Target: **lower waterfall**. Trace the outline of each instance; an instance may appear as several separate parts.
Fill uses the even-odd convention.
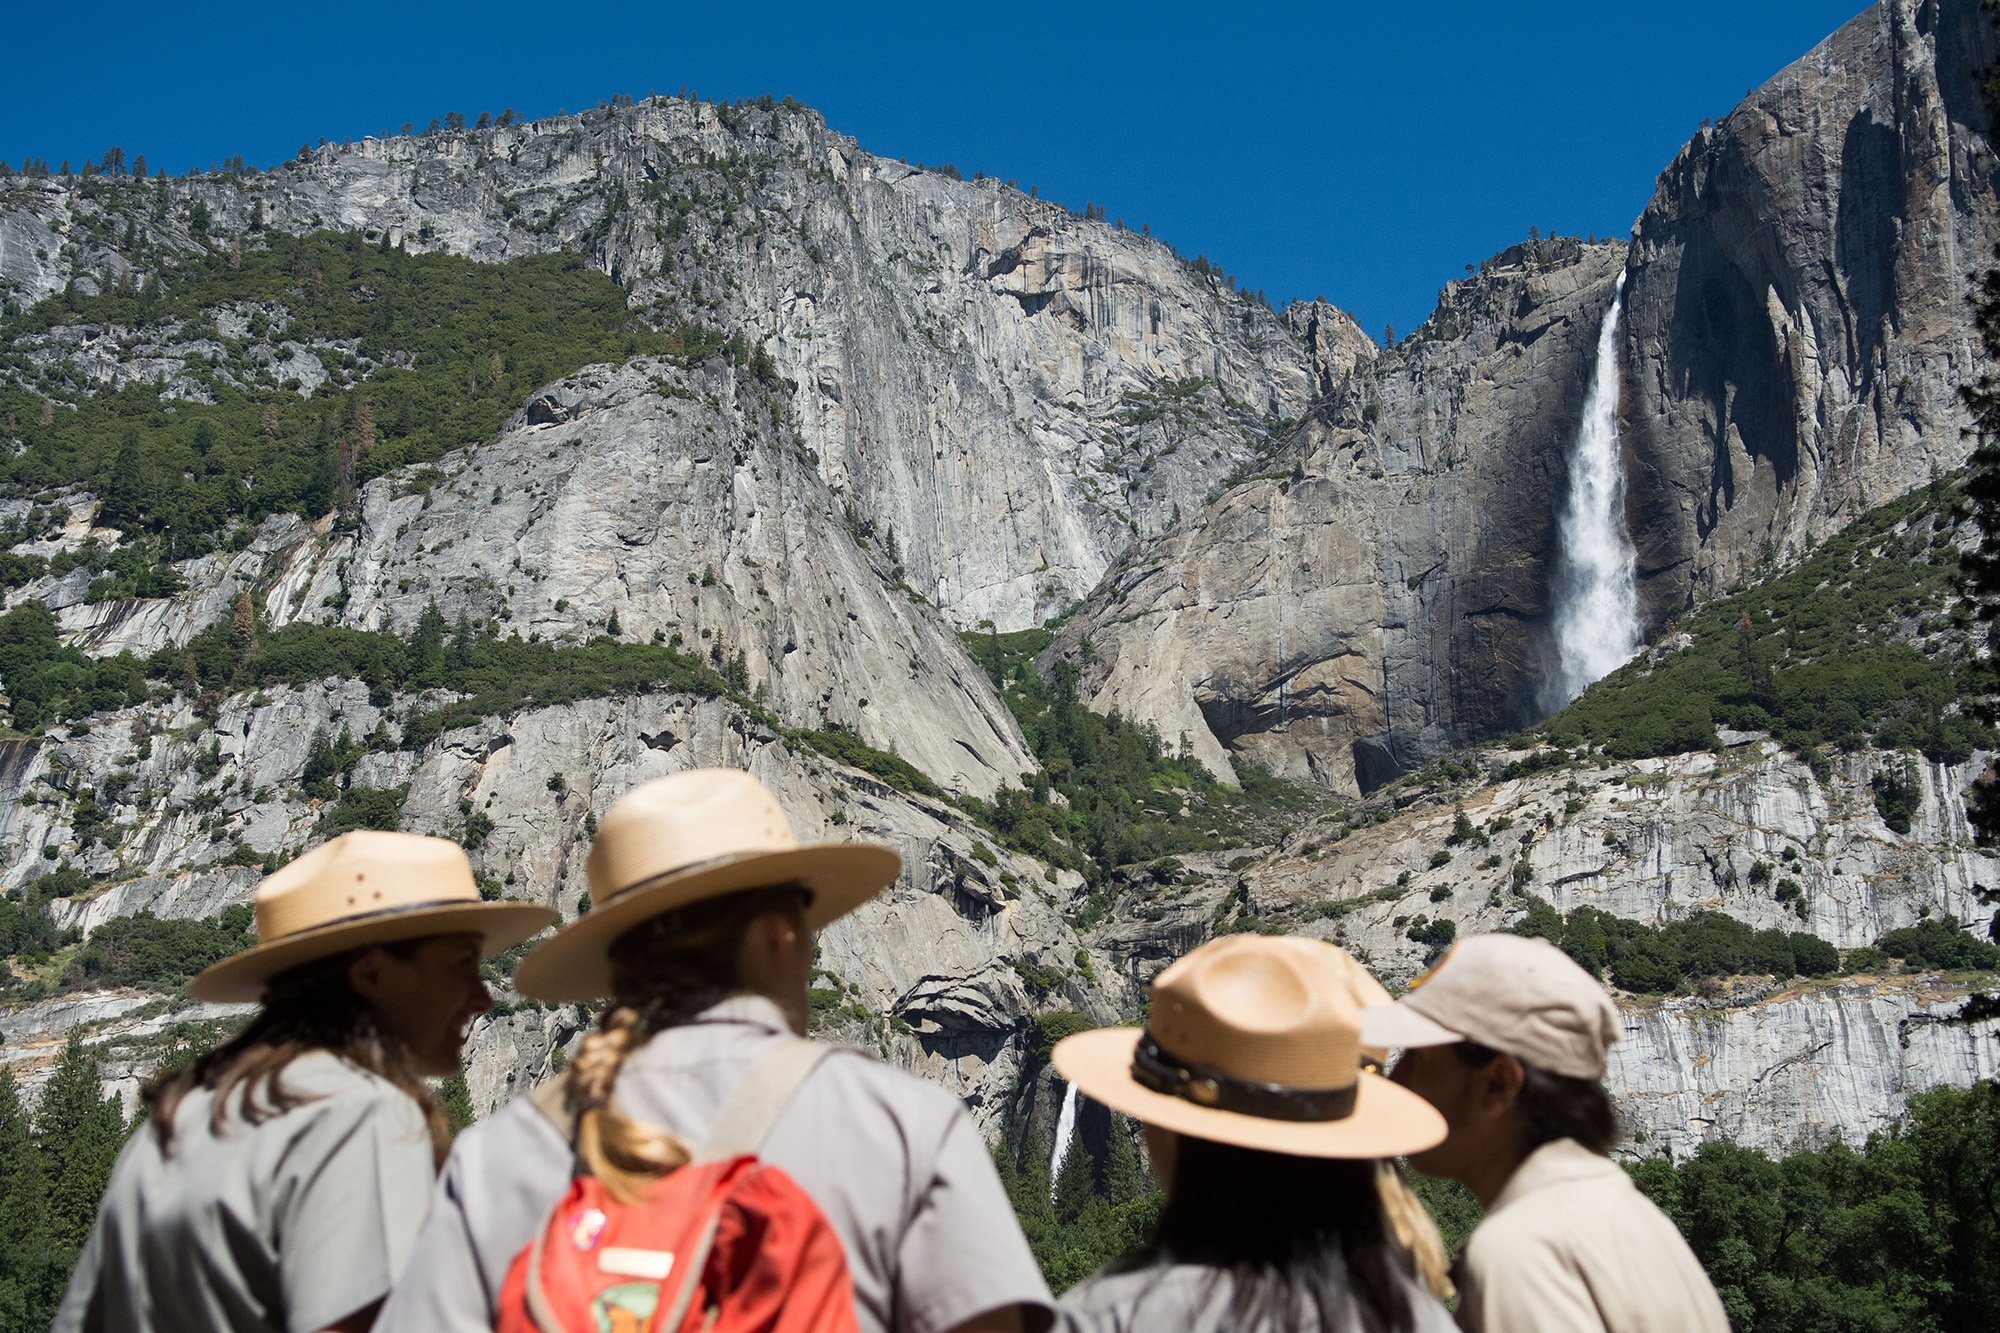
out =
[[[1617,418],[1619,391],[1618,331],[1625,278],[1622,272],[1599,334],[1592,379],[1570,461],[1570,488],[1560,524],[1560,554],[1556,580],[1555,665],[1542,689],[1543,712],[1554,712],[1633,656],[1640,642],[1635,580],[1635,560],[1624,517],[1624,487]]]
[[[1074,1083],[1067,1084],[1056,1130],[1055,1144],[1050,1166],[1051,1193],[1053,1197],[1055,1183],[1074,1134],[1077,1109],[1077,1089]]]

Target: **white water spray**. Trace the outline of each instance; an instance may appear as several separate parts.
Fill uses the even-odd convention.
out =
[[[1050,1166],[1051,1192],[1053,1196],[1055,1180],[1059,1174],[1074,1134],[1077,1106],[1077,1088],[1073,1082],[1067,1085],[1056,1129],[1055,1147]]]
[[[1619,373],[1617,336],[1625,277],[1621,273],[1613,300],[1601,327],[1592,379],[1571,460],[1569,498],[1561,519],[1555,634],[1557,664],[1544,688],[1544,710],[1552,713],[1634,656],[1640,641],[1635,582],[1635,558],[1625,524],[1622,465],[1617,428]]]

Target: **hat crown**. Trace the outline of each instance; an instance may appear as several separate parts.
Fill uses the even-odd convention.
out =
[[[1182,1061],[1210,1067],[1241,1080],[1315,1090],[1345,1088],[1357,1081],[1360,1065],[1360,1017],[1337,951],[1315,940],[1231,935],[1192,952],[1161,973],[1153,983],[1149,1031],[1163,1050]]]
[[[269,944],[306,931],[378,914],[434,904],[481,901],[467,860],[460,846],[443,839],[399,832],[356,830],[332,839],[265,878],[257,887],[254,907],[259,944]]]
[[[1421,1015],[1484,1046],[1511,1055],[1552,1073],[1581,1078],[1601,1078],[1606,1065],[1607,1048],[1622,1037],[1619,1012],[1600,982],[1549,941],[1541,938],[1498,933],[1469,936],[1457,942],[1446,957],[1415,983],[1403,1003]]]
[[[747,773],[730,769],[699,769],[655,779],[635,787],[614,803],[601,822],[586,865],[593,901],[600,906],[641,885],[698,866],[737,857],[795,850],[798,844],[785,811],[759,780]]]

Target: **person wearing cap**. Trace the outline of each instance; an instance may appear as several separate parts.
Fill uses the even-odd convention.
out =
[[[1450,1315],[1423,1285],[1386,1209],[1380,1186],[1382,1160],[1427,1149],[1444,1139],[1445,1122],[1425,1101],[1364,1067],[1360,1017],[1349,960],[1335,947],[1314,940],[1240,935],[1214,941],[1186,955],[1154,979],[1147,1027],[1101,1029],[1064,1038],[1051,1055],[1057,1071],[1084,1095],[1140,1121],[1166,1200],[1150,1243],[1071,1289],[1059,1304],[1065,1327],[1078,1333],[1126,1333],[1130,1330],[1369,1330],[1450,1333]]]
[[[421,1078],[455,1074],[466,1026],[493,1005],[478,972],[481,956],[521,943],[556,918],[542,906],[482,902],[464,852],[452,841],[393,832],[355,831],[333,839],[266,878],[255,892],[256,946],[206,969],[187,984],[191,997],[208,1002],[262,1002],[242,1030],[219,1047],[149,1085],[143,1094],[151,1122],[134,1133],[119,1156],[52,1333],[139,1333],[168,1328],[296,1333],[366,1329],[410,1251],[450,1132]]]
[[[1727,1333],[1728,1321],[1716,1292],[1676,1227],[1606,1155],[1619,1136],[1616,1115],[1602,1083],[1608,1046],[1620,1037],[1619,1013],[1600,983],[1545,939],[1493,933],[1464,938],[1397,1003],[1365,1011],[1361,1027],[1370,1046],[1403,1048],[1391,1077],[1438,1108],[1450,1130],[1443,1142],[1408,1158],[1416,1171],[1464,1183],[1487,1212],[1467,1242],[1459,1269],[1458,1321],[1466,1333],[1671,1333]]]
[[[735,1128],[718,1123],[734,1092],[782,1046],[805,1046],[814,932],[867,902],[898,876],[902,858],[892,849],[857,843],[798,844],[782,807],[753,776],[711,768],[655,779],[628,792],[604,815],[586,865],[594,907],[521,961],[513,982],[523,994],[552,1003],[610,1000],[555,1091],[518,1098],[455,1142],[410,1264],[383,1310],[378,1333],[442,1333],[492,1329],[511,1262],[536,1237],[577,1169],[589,1169],[613,1194],[632,1196]],[[822,1049],[751,1150],[790,1177],[819,1208],[841,1241],[862,1333],[1040,1329],[1050,1320],[1048,1289],[1015,1220],[984,1141],[960,1103],[945,1090],[855,1051]]]

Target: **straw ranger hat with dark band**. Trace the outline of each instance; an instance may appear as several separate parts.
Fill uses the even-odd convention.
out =
[[[853,842],[798,844],[784,810],[756,778],[734,769],[701,769],[652,780],[625,793],[604,816],[586,865],[594,908],[529,954],[515,970],[514,985],[523,995],[555,1003],[590,1000],[611,994],[610,944],[635,925],[676,909],[739,891],[796,884],[811,896],[805,911],[807,928],[817,930],[861,905],[894,880],[901,868],[901,855],[889,848]]]
[[[190,997],[208,1002],[254,1002],[261,999],[267,982],[289,969],[361,947],[443,934],[478,933],[487,955],[515,946],[555,921],[557,913],[536,904],[482,902],[465,854],[455,842],[414,834],[363,830],[344,834],[303,855],[260,882],[255,894],[258,945],[206,969],[187,984]]]
[[[1148,1028],[1108,1028],[1072,1035],[1053,1049],[1055,1069],[1089,1097],[1145,1122],[1189,1136],[1266,1151],[1308,1157],[1375,1158],[1396,1156],[1433,1147],[1447,1135],[1443,1117],[1419,1096],[1362,1067],[1360,1014],[1339,950],[1315,940],[1233,935],[1201,947],[1166,969],[1153,981]]]

